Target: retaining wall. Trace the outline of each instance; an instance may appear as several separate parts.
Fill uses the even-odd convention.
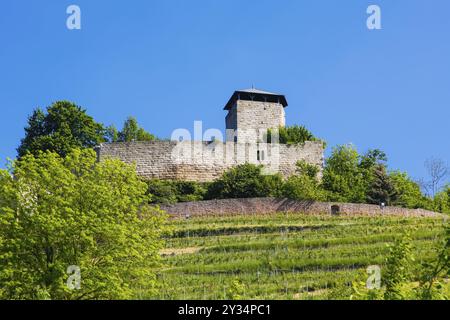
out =
[[[382,208],[376,205],[362,204],[338,203],[329,203],[309,201],[299,201],[287,199],[263,198],[250,198],[246,199],[228,199],[179,203],[172,205],[162,205],[161,209],[165,210],[170,216],[174,217],[185,218],[187,215],[192,217],[199,216],[251,215],[266,214],[280,212],[315,214],[357,215],[366,215],[370,216],[383,215],[413,217],[442,217],[442,214],[437,213],[421,209],[408,209],[397,207],[388,207]]]

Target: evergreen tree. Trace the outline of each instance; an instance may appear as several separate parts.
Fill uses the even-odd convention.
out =
[[[367,202],[374,204],[379,204],[384,203],[389,206],[397,198],[397,194],[394,185],[386,171],[385,166],[381,165],[377,165],[372,173],[373,177],[368,189],[367,196]]]

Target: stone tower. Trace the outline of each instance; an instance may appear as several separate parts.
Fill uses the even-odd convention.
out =
[[[235,91],[223,110],[229,111],[226,117],[227,140],[242,143],[264,142],[264,137],[268,129],[277,128],[281,126],[285,126],[285,113],[284,108],[288,105],[285,96],[278,94],[253,89],[241,90]]]

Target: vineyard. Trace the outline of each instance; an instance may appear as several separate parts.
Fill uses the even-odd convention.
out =
[[[433,259],[436,254],[439,241],[443,235],[443,220],[438,218],[415,218],[355,216],[351,217],[311,216],[296,214],[276,214],[263,216],[213,217],[172,220],[172,231],[166,240],[166,247],[163,251],[163,265],[158,274],[158,279],[161,286],[158,299],[315,299],[348,298],[351,293],[351,283],[365,275],[366,268],[371,265],[378,265],[382,267],[389,249],[388,245],[408,232],[412,240],[417,266],[423,261]]]

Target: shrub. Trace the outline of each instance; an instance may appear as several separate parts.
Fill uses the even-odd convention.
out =
[[[212,183],[210,184],[206,198],[211,199],[234,198],[244,198],[259,197],[278,196],[281,189],[282,181],[281,175],[262,175],[262,167],[247,163],[230,169],[223,174],[221,178],[217,179]]]
[[[170,204],[178,202],[182,202],[199,201],[203,199],[207,191],[206,184],[195,182],[184,181],[166,180],[160,180],[155,179],[147,181],[148,189],[148,193],[151,199],[150,202],[160,204]]]
[[[290,199],[301,200],[305,200],[324,201],[326,197],[324,191],[320,187],[316,179],[310,177],[306,175],[300,175],[298,176],[292,176],[288,178],[283,187],[283,196]]]
[[[279,139],[279,143],[284,144],[302,144],[308,141],[322,141],[315,137],[306,127],[302,126],[295,125],[288,127],[279,127],[278,130]],[[273,130],[269,129],[267,133],[267,143],[271,143],[272,140]],[[325,142],[324,147],[325,149]]]

